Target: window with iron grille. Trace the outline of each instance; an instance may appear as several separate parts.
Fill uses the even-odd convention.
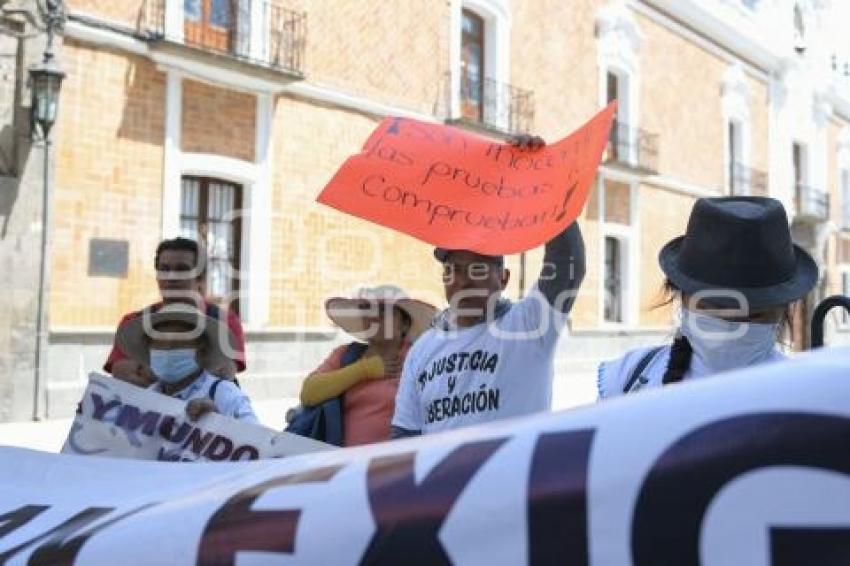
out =
[[[206,272],[204,293],[212,300],[222,303],[226,307],[239,313],[239,303],[236,297],[240,287],[238,277],[240,268],[242,187],[230,182],[213,178],[186,176],[182,178],[180,223],[182,235],[199,241],[206,254]]]
[[[637,115],[630,115],[630,101],[631,91],[634,87],[633,77],[627,72],[616,69],[609,69],[605,76],[605,95],[607,103],[617,101],[617,109],[613,124],[610,131],[606,154],[606,162],[610,162],[646,173],[651,172],[657,172],[658,142],[658,135],[642,129],[636,126]]]
[[[628,131],[623,127],[623,123],[620,117],[621,112],[620,108],[626,103],[621,98],[620,78],[616,74],[609,71],[606,77],[606,100],[609,104],[616,100],[620,101],[618,107],[610,133],[610,142],[609,157],[615,161],[627,161],[629,145],[628,142]]]
[[[233,49],[233,41],[235,37],[236,25],[235,19],[237,15],[236,3],[231,0],[184,0],[184,36],[187,43],[212,49],[226,52]]]
[[[604,300],[604,321],[609,322],[623,322],[622,264],[621,242],[618,238],[606,236],[605,241],[604,276],[605,295]]]
[[[484,28],[485,24],[484,19],[471,10],[462,9],[461,64],[461,109],[462,117],[480,122],[484,120],[484,78],[485,74],[484,61]]]

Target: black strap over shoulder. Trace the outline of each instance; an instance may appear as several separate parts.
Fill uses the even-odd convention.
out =
[[[212,385],[209,390],[208,394],[210,399],[214,400],[215,399],[215,395],[218,387],[221,382],[225,380],[221,379],[217,379]]]
[[[346,348],[341,359],[341,367],[345,367],[358,361],[363,355],[368,348],[368,344],[359,342],[351,342]]]
[[[641,358],[634,368],[630,376],[623,389],[623,393],[627,393],[631,392],[632,388],[651,361],[663,348],[663,346],[659,346],[651,349]]]

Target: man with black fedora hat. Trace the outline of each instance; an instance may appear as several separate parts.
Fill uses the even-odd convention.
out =
[[[792,242],[786,211],[778,200],[764,197],[699,198],[692,209],[686,233],[668,242],[659,253],[660,267],[667,277],[666,286],[673,298],[681,300],[680,323],[672,345],[633,350],[620,359],[601,364],[599,370],[599,394],[602,399],[638,390],[711,375],[756,364],[782,360],[784,356],[777,346],[783,321],[787,324],[791,307],[813,288],[818,278],[818,267],[810,255]]]

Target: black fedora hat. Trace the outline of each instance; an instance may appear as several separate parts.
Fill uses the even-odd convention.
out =
[[[685,235],[675,238],[664,246],[659,255],[660,266],[671,282],[684,294],[692,295],[698,292],[731,290],[740,293],[748,302],[749,309],[762,309],[788,304],[804,296],[817,283],[818,267],[810,255],[792,242],[786,213],[781,203],[775,199],[764,197],[699,198],[692,209]],[[729,308],[726,300],[712,300],[719,308]]]

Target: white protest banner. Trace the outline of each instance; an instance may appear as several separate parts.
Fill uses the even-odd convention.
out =
[[[67,454],[88,455],[154,460],[181,461],[233,461],[283,457],[336,448],[330,445],[285,432],[278,432],[262,426],[237,421],[214,413],[208,414],[193,424],[185,415],[185,402],[105,376],[94,373],[89,375],[89,383],[62,451]]]
[[[124,566],[159,564],[386,564],[410,566],[452,563],[462,565],[735,565],[762,566],[849,564],[850,556],[850,349],[828,350],[790,361],[636,394],[588,408],[503,422],[369,447],[322,452],[278,460],[192,464],[88,458],[0,448],[0,563],[120,564]]]

